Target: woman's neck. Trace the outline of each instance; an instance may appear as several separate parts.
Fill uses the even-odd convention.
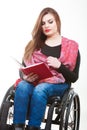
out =
[[[53,47],[53,46],[57,46],[61,44],[61,35],[57,34],[54,35],[50,37],[47,37],[46,41],[45,42],[46,45]]]

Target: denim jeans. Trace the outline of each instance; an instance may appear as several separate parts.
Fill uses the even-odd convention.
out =
[[[29,119],[28,125],[31,126],[40,127],[42,120],[43,119],[46,107],[48,98],[51,96],[62,96],[64,93],[67,88],[68,90],[69,85],[65,83],[61,84],[57,84],[43,83],[38,84],[36,87],[33,85],[23,80],[24,81],[21,81],[18,85],[16,89],[14,101],[14,116],[13,123],[16,124],[24,124],[26,119],[28,108],[29,110],[29,115],[28,119]]]

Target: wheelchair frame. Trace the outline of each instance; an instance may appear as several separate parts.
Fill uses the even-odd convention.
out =
[[[77,93],[75,93],[73,88],[70,88],[70,89],[66,91],[63,97],[61,98],[57,96],[53,97],[50,97],[48,102],[47,105],[48,109],[44,116],[42,123],[45,123],[44,130],[52,130],[52,125],[56,125],[56,128],[60,130],[79,130],[80,118],[80,101],[79,97]],[[12,85],[7,91],[1,105],[0,112],[0,130],[12,130],[13,128],[13,116],[14,102],[14,98],[15,92],[14,85]],[[25,125],[25,130],[27,126],[27,123]],[[46,116],[47,113],[47,117]],[[26,121],[27,122],[27,118]]]

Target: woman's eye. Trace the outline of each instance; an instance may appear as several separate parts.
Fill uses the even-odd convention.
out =
[[[45,22],[42,22],[41,24],[42,26],[45,25]]]
[[[50,24],[54,23],[52,22],[54,21],[49,21]]]
[[[42,26],[46,24],[52,24],[53,23],[53,19],[51,22],[50,20],[46,23],[47,22],[42,22],[41,24]]]

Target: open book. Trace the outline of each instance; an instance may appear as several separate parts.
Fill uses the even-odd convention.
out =
[[[20,70],[21,71],[26,75],[27,75],[32,72],[36,74],[38,74],[40,80],[47,78],[54,76],[53,75],[45,63],[41,62],[42,63],[38,63],[25,67],[21,67]]]

